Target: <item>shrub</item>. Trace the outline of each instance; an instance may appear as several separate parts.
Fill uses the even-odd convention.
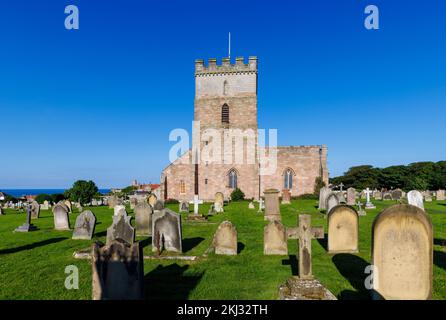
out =
[[[166,199],[165,202],[165,204],[179,204],[179,201],[176,199]]]
[[[302,195],[295,197],[295,199],[308,200],[318,200],[318,195],[312,194],[302,194]],[[293,198],[294,200],[294,197]]]
[[[245,194],[238,188],[236,188],[236,189],[232,191],[231,196],[230,196],[232,201],[237,201],[244,200],[245,196]]]
[[[39,204],[43,204],[45,200],[46,201],[50,201],[49,202],[53,200],[51,195],[45,194],[39,194],[35,199]]]
[[[55,203],[59,203],[57,202],[64,200],[65,198],[63,194],[52,194],[51,197],[51,201]]]

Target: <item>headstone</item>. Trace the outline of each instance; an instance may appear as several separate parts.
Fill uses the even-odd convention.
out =
[[[53,210],[54,224],[54,229],[57,230],[70,230],[69,219],[68,212],[64,207],[60,205],[56,205]]]
[[[121,215],[113,216],[113,222],[111,226],[107,230],[107,245],[111,244],[115,240],[120,239],[130,244],[134,244],[135,234],[135,229],[132,227],[130,222],[132,218],[131,216]]]
[[[362,208],[362,204],[359,200],[356,204],[358,207],[358,215],[361,216],[365,216],[367,215],[366,211]]]
[[[157,200],[154,206],[153,205],[153,209],[156,211],[159,211],[164,209],[164,202],[160,200]]]
[[[333,207],[334,207],[340,204],[339,201],[339,199],[337,195],[333,193],[331,193],[326,199],[326,203],[325,207],[328,213]]]
[[[259,207],[257,212],[258,212],[262,213],[265,208],[265,204],[263,198],[260,198],[259,201]]]
[[[92,292],[93,300],[136,300],[143,299],[144,292],[143,287],[144,282],[143,255],[140,249],[139,243],[129,244],[121,240],[115,240],[105,246],[101,246],[97,243],[93,244],[92,249]]]
[[[249,209],[255,209],[255,206],[253,202],[251,201],[248,206]]]
[[[69,209],[68,213],[71,213],[72,211],[72,206],[71,201],[67,200],[65,200],[64,203],[68,208]]]
[[[403,204],[399,204],[390,207],[383,211],[374,220],[372,231],[372,264],[376,269],[377,279],[373,279],[374,290],[373,295],[375,299],[402,300],[422,300],[431,298],[433,287],[432,279],[433,269],[433,232],[430,217],[419,207]]]
[[[281,222],[277,221],[271,221],[264,229],[264,255],[288,255],[287,240],[287,236],[286,229]]]
[[[317,238],[324,238],[324,232],[323,227],[311,227],[311,215],[299,215],[299,226],[296,228],[287,228],[287,235],[288,239],[298,239],[299,244],[298,246],[299,276],[288,279],[286,283],[279,287],[279,296],[281,300],[336,300],[336,297],[317,280],[312,276],[312,259],[311,240]]]
[[[432,202],[432,195],[428,190],[425,194],[424,199],[425,202]]]
[[[291,193],[289,189],[283,189],[282,192],[282,204],[290,204],[291,202]]]
[[[136,226],[136,235],[145,236],[151,236],[152,234],[152,217],[153,211],[151,206],[146,202],[139,202],[141,203],[137,203],[134,210],[135,214]]]
[[[189,203],[194,205],[194,216],[198,217],[202,217],[203,216],[199,215],[199,205],[202,204],[203,204],[203,200],[201,200],[200,201],[198,193],[194,197],[193,201],[192,201]]]
[[[43,210],[49,210],[49,203],[46,199],[41,206],[40,209]]]
[[[347,205],[355,205],[356,201],[356,189],[351,187],[347,189]]]
[[[127,214],[126,209],[124,205],[116,205],[114,208],[114,216],[117,216],[122,215],[127,216]]]
[[[94,214],[90,211],[85,211],[78,215],[76,219],[74,231],[72,237],[72,239],[81,240],[91,240],[93,236],[95,228],[96,220],[96,218]]]
[[[380,201],[382,200],[382,192],[380,191],[374,191],[373,194],[374,199]]]
[[[328,197],[331,193],[331,189],[327,187],[324,187],[320,189],[319,201],[319,205],[318,210],[327,210],[327,206],[326,208],[327,203],[327,199]]]
[[[328,214],[328,253],[354,253],[358,252],[359,217],[355,209],[347,205],[340,205],[333,208]]]
[[[372,192],[368,187],[365,191],[366,199],[365,209],[376,209],[376,207],[371,201],[371,196]]]
[[[346,200],[342,191],[340,191],[336,193],[336,195],[338,198],[339,204],[346,204],[347,201]]]
[[[160,252],[164,249],[167,251],[177,252],[182,253],[182,226],[181,217],[182,216],[167,208],[163,209],[163,210],[154,212],[152,218],[152,250]]]
[[[138,201],[136,197],[130,197],[130,206],[131,210],[134,210],[135,206],[137,205]]]
[[[70,210],[68,206],[66,205],[64,201],[60,201],[55,205],[58,205],[64,208],[65,210],[65,211],[69,212]],[[53,210],[54,213],[54,208],[56,207],[53,207],[52,211]]]
[[[152,209],[155,205],[158,199],[157,199],[156,195],[152,193],[148,198],[148,201],[149,203],[152,207]]]
[[[445,190],[438,190],[436,194],[436,200],[438,201],[442,201],[446,200],[445,194]]]
[[[91,205],[94,207],[98,206],[99,204],[98,205],[98,200],[96,199],[92,199]]]
[[[36,227],[32,224],[31,223],[32,207],[30,203],[27,207],[27,214],[26,221],[23,225],[16,228],[14,232],[29,232],[37,230],[37,227]]]
[[[208,211],[208,216],[212,216],[217,214],[217,212],[215,208],[215,204],[211,204],[211,205]]]
[[[281,221],[280,209],[279,202],[279,191],[276,189],[269,189],[264,191],[265,197],[265,215],[264,219],[268,221]]]
[[[34,202],[31,202],[31,219],[38,219],[40,214],[40,206],[36,201],[32,201]]]
[[[392,199],[395,200],[401,200],[403,196],[403,193],[401,189],[396,189],[391,191]]]
[[[413,191],[408,192],[407,196],[408,200],[408,204],[416,206],[424,210],[423,196],[422,195],[419,191],[415,190],[411,190]]]
[[[387,201],[393,200],[392,193],[388,191],[386,192],[384,192],[382,198],[382,200]]]
[[[179,212],[182,213],[184,212],[189,213],[189,203],[186,201],[181,201],[179,204]]]
[[[215,194],[215,198],[214,203],[220,203],[223,208],[224,202],[224,196],[222,192],[218,192]]]
[[[112,195],[108,197],[107,198],[107,202],[110,209],[112,209],[119,204],[119,203],[118,199],[116,195]]]
[[[215,249],[215,254],[220,255],[237,255],[237,231],[230,221],[223,221],[219,226],[214,236],[213,241],[213,246]]]

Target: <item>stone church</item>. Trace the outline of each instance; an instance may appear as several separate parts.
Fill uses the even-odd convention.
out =
[[[166,167],[161,174],[161,193],[165,199],[173,199],[191,201],[197,192],[200,199],[206,201],[213,200],[217,192],[222,192],[227,199],[235,188],[239,188],[244,192],[247,199],[263,197],[263,192],[267,189],[273,188],[282,192],[286,189],[290,191],[291,197],[314,192],[316,178],[322,177],[323,181],[328,185],[327,154],[327,147],[323,145],[315,146],[277,146],[276,151],[277,157],[275,168],[266,174],[262,173],[259,154],[263,152],[271,152],[269,147],[258,144],[257,96],[258,88],[258,59],[250,56],[247,64],[243,57],[238,57],[233,65],[229,58],[223,58],[222,63],[218,65],[216,59],[209,59],[207,66],[203,60],[195,60],[195,88],[194,121],[200,121],[200,131],[211,129],[221,134],[223,139],[228,136],[230,131],[238,130],[253,133],[254,137],[255,148],[248,148],[244,142],[242,154],[247,158],[252,154],[254,161],[239,161],[208,161],[198,160],[196,164],[191,160],[196,151],[190,150]],[[199,140],[197,149],[206,148],[210,142],[201,136]],[[242,141],[246,142],[250,137],[244,137]],[[222,147],[226,156],[228,150]],[[230,145],[233,152],[236,146]],[[291,120],[284,117],[284,121]],[[217,142],[223,146],[221,141]]]

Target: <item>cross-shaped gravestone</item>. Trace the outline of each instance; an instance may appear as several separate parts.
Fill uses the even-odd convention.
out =
[[[312,270],[312,260],[311,239],[324,239],[324,227],[311,227],[311,215],[299,215],[299,223],[298,227],[292,228],[287,228],[287,235],[288,239],[298,239],[299,245],[299,279],[313,279]]]
[[[342,183],[339,185],[341,193],[343,190],[344,184],[341,182]]]
[[[375,209],[376,207],[371,203],[370,196],[372,192],[368,187],[365,191],[366,197],[366,203],[365,208],[368,209]]]
[[[199,205],[202,204],[203,204],[203,200],[199,200],[199,196],[198,195],[194,195],[194,200],[189,202],[189,203],[194,205],[194,215],[198,215],[199,213]]]
[[[21,226],[15,229],[15,232],[28,232],[33,231],[38,229],[32,224],[31,223],[31,218],[32,206],[30,203],[27,207],[27,213],[26,222]]]

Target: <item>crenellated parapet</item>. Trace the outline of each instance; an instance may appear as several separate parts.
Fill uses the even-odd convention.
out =
[[[195,62],[195,76],[212,75],[222,74],[239,73],[257,73],[257,57],[253,56],[249,56],[248,63],[245,63],[244,57],[236,57],[235,64],[231,64],[230,58],[222,58],[221,64],[217,64],[217,59],[214,58],[208,59],[208,63],[206,66],[203,59],[197,59]]]

